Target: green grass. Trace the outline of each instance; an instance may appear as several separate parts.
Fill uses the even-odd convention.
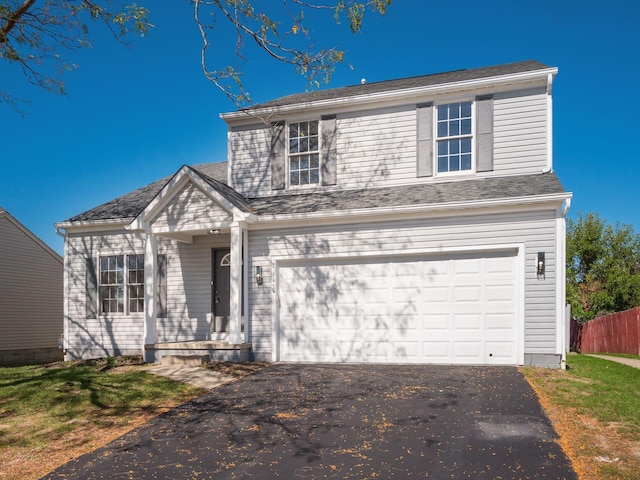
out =
[[[558,385],[559,390],[564,393],[569,405],[577,409],[579,413],[588,415],[606,424],[615,423],[623,425],[623,429],[632,435],[633,440],[640,440],[640,369],[633,368],[622,364],[583,355],[571,355],[569,359],[569,375],[566,382],[562,385]]]
[[[640,356],[636,355],[629,354],[611,353],[600,353],[596,355],[600,355],[617,357],[635,359],[640,360]]]
[[[130,358],[83,362],[76,364],[58,364],[52,367],[31,366],[8,368],[0,368],[0,457],[6,464],[8,460],[3,455],[29,456],[40,450],[45,450],[56,440],[64,441],[64,437],[77,430],[99,440],[102,427],[125,427],[134,420],[160,412],[166,407],[178,404],[201,393],[199,389],[146,373],[142,367]]]
[[[563,437],[581,479],[638,479],[640,468],[640,435],[640,369],[635,368],[608,360],[582,355],[569,355],[567,371],[531,368],[523,369],[525,375],[543,400],[553,420],[563,423],[556,427],[562,431]],[[604,462],[600,458],[618,459],[610,463]]]

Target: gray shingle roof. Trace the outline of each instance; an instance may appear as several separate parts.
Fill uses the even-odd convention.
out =
[[[408,185],[401,188],[391,187],[285,195],[247,199],[226,184],[226,162],[198,165],[190,168],[234,205],[244,211],[251,211],[258,215],[303,214],[307,213],[362,209],[431,205],[462,202],[495,200],[566,193],[556,174],[552,173],[517,176],[477,178],[461,181]],[[133,220],[153,199],[172,177],[164,178],[69,219],[68,222],[102,221],[109,220]]]
[[[227,185],[227,162],[201,164],[190,168],[234,205],[244,211],[252,211],[258,215],[307,213],[336,210],[435,204],[507,198],[561,193],[565,191],[554,173],[507,177],[494,177],[455,182],[435,183],[396,187],[288,195],[281,195],[263,198],[247,199]],[[351,97],[361,95],[470,80],[547,69],[551,67],[534,60],[474,69],[469,69],[359,85],[292,95],[249,107],[253,109],[275,107],[328,99]],[[132,220],[141,213],[173,176],[169,176],[71,218],[67,222],[105,221],[110,220]]]
[[[466,69],[400,79],[368,83],[338,88],[295,94],[251,106],[242,110],[250,110],[283,106],[331,99],[352,97],[382,92],[450,83],[520,73],[551,68],[551,67],[535,60],[529,60],[514,63],[471,69]]]
[[[197,167],[191,167],[191,169],[213,188],[221,194],[236,207],[246,212],[252,211],[245,197],[235,190],[226,184],[226,172],[224,181],[215,178],[204,173],[204,171],[208,170],[207,165],[201,165]]]
[[[481,178],[443,183],[430,183],[405,186],[401,188],[393,187],[315,193],[259,198],[249,201],[256,215],[301,214],[337,210],[365,209],[381,207],[397,207],[441,204],[474,201],[483,201],[565,193],[565,190],[554,173],[518,176]]]
[[[71,218],[66,222],[78,222],[133,219],[143,211],[144,209],[171,179],[174,175],[166,177],[85,212]],[[219,162],[199,165],[191,167],[203,176],[224,184],[226,188],[227,176],[227,162]]]

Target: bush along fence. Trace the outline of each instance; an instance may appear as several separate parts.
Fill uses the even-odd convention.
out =
[[[574,319],[571,323],[571,349],[583,353],[616,353],[640,355],[640,306],[632,309],[603,316],[580,325]]]

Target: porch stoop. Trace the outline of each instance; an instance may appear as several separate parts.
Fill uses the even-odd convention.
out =
[[[193,364],[193,362],[197,365],[211,361],[227,361],[242,362],[251,360],[251,343],[245,343],[236,345],[228,343],[227,341],[189,341],[185,342],[171,342],[145,345],[144,354],[144,359],[145,363],[155,363],[172,364],[169,362],[185,364]]]
[[[209,355],[163,355],[161,361],[161,365],[172,365],[195,366],[199,366],[209,362]]]

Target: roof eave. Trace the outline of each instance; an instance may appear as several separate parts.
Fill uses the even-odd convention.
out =
[[[430,204],[424,204],[400,206],[391,206],[345,210],[337,210],[317,212],[282,214],[264,214],[258,215],[258,224],[264,224],[270,222],[305,220],[303,221],[333,219],[337,218],[364,219],[375,216],[415,214],[420,213],[426,214],[484,208],[491,208],[521,206],[531,206],[549,204],[560,206],[566,201],[570,201],[573,193],[567,192],[561,193],[540,195],[509,198],[500,198],[480,201],[476,200]]]
[[[53,226],[58,229],[62,229],[68,232],[72,230],[78,230],[87,231],[85,230],[115,229],[119,227],[126,227],[135,219],[133,217],[122,219],[87,220],[83,221],[67,221],[56,223]]]
[[[422,95],[433,95],[444,92],[451,93],[464,90],[479,89],[486,87],[504,85],[539,80],[543,80],[546,84],[550,75],[555,76],[559,70],[555,67],[550,67],[542,69],[510,74],[424,86],[379,92],[374,93],[306,102],[280,106],[255,109],[250,108],[232,112],[220,114],[220,118],[229,124],[236,121],[268,115],[279,114],[284,115],[304,109],[327,109],[348,106],[357,106],[380,102],[391,101],[407,97],[416,97]]]

